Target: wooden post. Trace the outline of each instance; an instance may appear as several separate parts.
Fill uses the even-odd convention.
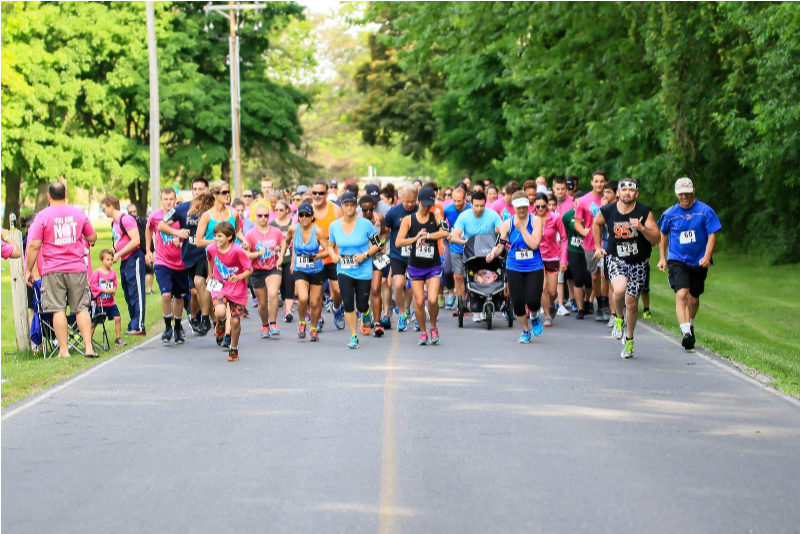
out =
[[[20,352],[26,351],[30,348],[28,314],[26,284],[24,274],[24,257],[22,258],[9,260],[11,279],[12,300],[17,350]],[[11,238],[18,247],[22,250],[22,235],[20,230],[16,229],[11,229],[10,234]]]
[[[160,192],[161,188],[160,175],[160,143],[159,86],[157,60],[157,49],[155,25],[154,2],[148,1],[146,5],[146,15],[148,40],[150,98],[150,197],[152,210],[156,211],[160,205]]]

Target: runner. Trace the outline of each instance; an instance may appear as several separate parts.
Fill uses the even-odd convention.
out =
[[[371,298],[373,325],[373,331],[376,338],[384,336],[384,325],[379,319],[383,310],[382,294],[385,277],[388,277],[390,268],[389,255],[385,254],[386,236],[387,232],[384,223],[384,218],[379,214],[375,212],[375,203],[373,197],[367,193],[359,201],[362,216],[373,224],[380,243],[380,249],[373,257],[373,270],[370,294]],[[371,318],[362,318],[362,333],[368,336]]]
[[[568,258],[569,270],[573,279],[575,302],[577,309],[576,320],[583,320],[589,308],[592,282],[591,275],[588,270],[583,244],[584,239],[575,229],[574,223],[575,219],[575,211],[574,209],[567,212],[562,218],[568,237]],[[583,195],[578,194],[575,198],[576,203]]]
[[[284,303],[284,309],[283,316],[285,322],[291,323],[294,318],[292,312],[294,305],[294,277],[291,267],[291,242],[283,255],[281,262],[281,280],[280,293]],[[291,209],[289,203],[285,201],[279,201],[274,209],[277,217],[269,223],[280,230],[285,238],[288,232],[289,227],[293,225],[291,217]]]
[[[645,280],[646,261],[650,254],[653,245],[659,242],[660,236],[650,207],[637,202],[639,192],[636,180],[629,178],[623,178],[618,185],[619,201],[602,207],[593,222],[593,238],[595,242],[595,258],[607,257],[609,276],[614,287],[616,307],[620,314],[616,319],[612,334],[615,339],[623,340],[622,358],[632,358],[634,354],[634,332],[638,316],[638,302]],[[602,245],[601,238],[603,226],[607,227],[609,234],[608,251]],[[626,309],[626,316],[624,320],[620,313]],[[623,325],[627,326],[626,336],[623,333]]]
[[[394,300],[399,312],[397,331],[402,332],[407,330],[408,318],[410,314],[410,305],[412,297],[412,291],[406,291],[406,274],[412,247],[398,247],[396,243],[398,233],[402,224],[403,219],[417,211],[417,187],[410,185],[403,187],[400,193],[401,203],[389,210],[385,219],[385,225],[389,233],[391,270],[394,293]]]
[[[292,261],[290,268],[295,280],[295,293],[298,303],[299,324],[297,337],[303,339],[306,335],[306,315],[310,312],[311,327],[310,341],[319,342],[318,326],[322,310],[322,293],[325,277],[322,259],[328,256],[327,247],[327,239],[321,229],[315,225],[313,206],[308,203],[302,203],[298,208],[298,224],[289,228],[281,248],[281,256],[285,255],[290,246],[292,250]]]
[[[396,241],[398,248],[411,247],[408,265],[408,274],[411,282],[416,311],[416,317],[420,327],[419,345],[427,345],[429,339],[426,328],[425,292],[427,289],[428,311],[430,318],[430,342],[434,345],[439,344],[439,334],[437,324],[439,306],[438,299],[442,270],[438,240],[446,238],[450,232],[441,228],[442,218],[431,211],[435,203],[435,191],[429,187],[423,187],[418,193],[419,207],[417,212],[404,218],[399,229]]]
[[[679,202],[667,210],[658,221],[662,238],[659,244],[660,257],[658,268],[662,272],[669,267],[668,278],[671,287],[676,294],[676,313],[683,336],[681,345],[687,350],[693,349],[696,343],[694,323],[700,304],[699,298],[703,293],[709,266],[713,264],[712,256],[716,245],[717,234],[722,228],[718,217],[711,207],[695,199],[695,189],[691,180],[685,177],[676,180],[675,189]],[[669,251],[668,257],[666,252],[667,246]]]
[[[515,180],[511,180],[505,187],[501,197],[489,207],[496,212],[500,216],[503,221],[513,217],[514,211],[515,211],[511,203],[513,196],[513,194],[520,190],[520,185]],[[475,192],[473,192],[473,201],[475,198]]]
[[[567,180],[564,176],[556,176],[553,180],[553,194],[556,199],[557,203],[556,211],[562,216],[566,213],[574,208],[574,198],[568,193]]]
[[[323,181],[316,181],[313,186],[311,192],[313,199],[314,218],[316,225],[323,233],[326,241],[329,237],[329,230],[331,223],[343,216],[342,208],[326,199],[328,192],[328,184]],[[337,267],[332,258],[325,254],[323,261],[325,278],[328,282],[334,311],[334,325],[339,330],[344,329],[345,325],[341,294],[337,274]],[[321,330],[322,322],[321,317],[316,327]]]
[[[448,234],[449,248],[449,263],[450,269],[453,275],[456,294],[457,297],[466,298],[465,283],[465,275],[463,255],[464,245],[452,241]],[[472,205],[466,202],[466,191],[464,187],[459,184],[451,193],[452,203],[445,207],[444,215],[452,231],[459,216],[465,211],[472,208]],[[458,312],[456,311],[453,316],[457,316]]]
[[[601,171],[595,171],[592,176],[592,191],[581,198],[576,207],[575,214],[574,229],[584,238],[583,247],[588,270],[592,279],[592,288],[597,304],[596,314],[595,318],[596,322],[607,322],[610,318],[607,301],[601,293],[601,277],[600,273],[601,265],[600,259],[595,256],[595,244],[592,232],[594,218],[599,211],[602,204],[603,191],[606,181],[605,174]],[[591,307],[583,312],[591,314]]]
[[[538,193],[535,198],[534,206],[536,210],[536,216],[542,221],[543,234],[539,244],[539,253],[545,270],[545,291],[543,298],[545,316],[543,324],[544,327],[551,327],[556,310],[557,281],[559,272],[565,271],[567,267],[567,237],[562,220],[557,213],[549,210],[547,194]],[[529,310],[538,314],[538,308]]]
[[[613,286],[610,282],[610,278],[608,270],[609,264],[604,257],[601,261],[601,291],[603,295],[608,295],[608,300],[610,312],[610,318],[607,323],[607,328],[614,328],[616,323],[617,313],[614,294],[613,293]],[[618,181],[611,180],[606,182],[604,188],[602,205],[604,206],[618,202],[617,189],[618,191]],[[609,232],[607,227],[603,225],[602,230],[603,234],[601,240],[603,249],[608,250]],[[620,316],[623,315],[624,310],[620,310]]]
[[[512,300],[513,312],[523,331],[517,343],[530,343],[531,331],[536,337],[541,336],[543,329],[538,312],[541,306],[544,283],[544,267],[539,249],[543,234],[543,217],[533,217],[529,212],[529,201],[525,192],[517,191],[512,197],[512,205],[515,211],[514,217],[505,221],[500,225],[498,241],[495,247],[487,256],[486,261],[490,262],[500,254],[508,243],[509,248],[506,266],[509,294]],[[529,323],[526,308],[534,315]]]
[[[357,194],[347,190],[342,197],[343,217],[330,224],[328,246],[329,255],[337,266],[337,275],[342,294],[345,319],[351,334],[348,349],[355,349],[359,347],[357,310],[362,321],[362,332],[368,336],[370,332],[369,303],[373,274],[372,256],[379,251],[379,238],[373,223],[356,213]]]
[[[244,315],[244,308],[248,297],[247,278],[252,274],[252,264],[244,249],[235,243],[236,235],[233,225],[227,221],[221,221],[214,225],[214,241],[206,249],[209,276],[207,284],[212,296],[216,321],[215,332],[218,345],[222,345],[222,340],[226,330],[226,318],[230,313],[230,345],[228,349],[228,361],[239,361],[238,341],[241,331],[241,319]]]
[[[264,205],[255,206],[256,214],[256,220],[255,227],[248,232],[245,237],[250,251],[246,253],[252,264],[253,272],[250,278],[250,283],[255,293],[259,303],[258,312],[262,322],[261,339],[268,339],[281,333],[277,326],[278,300],[278,291],[281,286],[283,257],[279,256],[284,236],[280,229],[269,224],[270,210]]]
[[[471,210],[466,210],[459,215],[454,226],[452,228],[452,233],[450,237],[450,242],[463,245],[472,237],[476,235],[487,234],[494,235],[503,222],[498,214],[494,211],[490,209],[486,211],[486,197],[484,193],[477,192],[473,196]],[[473,315],[473,322],[481,322],[485,320],[484,313],[475,311]]]
[[[162,312],[165,325],[165,329],[161,337],[162,342],[167,343],[171,341],[174,333],[175,344],[183,344],[185,340],[185,332],[181,324],[184,308],[184,299],[189,293],[189,275],[181,259],[181,239],[158,231],[158,227],[164,218],[164,214],[170,212],[175,207],[176,197],[174,190],[170,188],[164,188],[161,192],[161,208],[152,213],[148,221],[146,229],[146,238],[147,262],[153,264],[156,277],[161,293]],[[150,252],[154,234],[156,236],[155,243],[155,256]],[[171,224],[172,228],[178,230],[181,226],[175,221]],[[172,323],[174,319],[175,326],[173,331]]]

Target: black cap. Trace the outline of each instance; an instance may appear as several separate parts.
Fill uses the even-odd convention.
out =
[[[313,217],[314,212],[313,208],[310,204],[306,202],[307,203],[302,203],[298,208],[298,214],[301,213],[308,215],[312,215]]]
[[[418,183],[422,184],[422,180],[420,179],[416,179],[411,183]]]
[[[574,188],[574,180],[568,179],[566,181],[567,188],[570,189]]]
[[[356,203],[357,201],[357,196],[354,192],[346,191],[343,195],[341,199],[341,204],[344,204],[348,202]]]
[[[420,189],[418,194],[418,198],[420,205],[430,207],[435,205],[435,194],[432,188],[428,187],[424,187]]]
[[[365,187],[365,193],[373,199],[376,204],[380,201],[380,190],[378,186],[374,184],[370,184]]]

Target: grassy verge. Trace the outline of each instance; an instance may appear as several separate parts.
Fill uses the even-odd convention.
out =
[[[759,259],[738,257],[730,253],[715,254],[715,263],[710,270],[695,327],[699,344],[716,353],[768,374],[774,378],[772,385],[791,395],[800,396],[800,331],[798,319],[800,312],[800,265],[769,266]],[[680,331],[676,319],[674,294],[669,287],[666,274],[653,269],[651,283],[651,309],[654,315],[651,321],[678,335]],[[655,266],[658,260],[657,251],[651,260]]]
[[[114,332],[114,324],[111,320],[106,324],[112,344],[111,350],[99,353],[101,357],[97,359],[89,359],[76,355],[70,358],[45,358],[30,352],[17,354],[11,302],[10,274],[8,265],[5,261],[0,284],[0,289],[3,305],[0,320],[2,331],[1,340],[2,348],[2,377],[8,381],[1,384],[2,407],[13,403],[109,358],[116,354],[141,343],[148,338],[136,336],[125,336],[124,332],[129,318],[121,288],[117,292],[116,300],[122,317],[123,337],[129,344],[124,347],[113,346]],[[160,301],[157,284],[153,287],[156,294],[147,296],[146,318],[148,333],[161,322]],[[93,268],[99,267],[99,250],[111,247],[111,234],[108,224],[95,224],[98,235],[98,244],[92,248]],[[114,268],[118,271],[118,263]]]

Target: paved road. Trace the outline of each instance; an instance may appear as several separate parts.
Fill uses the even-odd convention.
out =
[[[515,344],[518,332],[503,327],[490,332],[473,323],[461,330],[446,316],[440,347],[417,348],[414,332],[363,340],[359,351],[347,351],[345,333],[324,331],[321,344],[300,343],[288,330],[280,340],[257,340],[255,318],[246,321],[241,362],[230,365],[211,339],[192,338],[182,349],[155,341],[107,363],[70,384],[2,411],[2,528],[4,533],[93,532],[557,532],[596,531],[701,532],[798,532],[800,528],[800,407],[694,354],[684,354],[677,344],[644,327],[637,337],[636,359],[624,361],[604,325],[564,318],[528,347]]]

